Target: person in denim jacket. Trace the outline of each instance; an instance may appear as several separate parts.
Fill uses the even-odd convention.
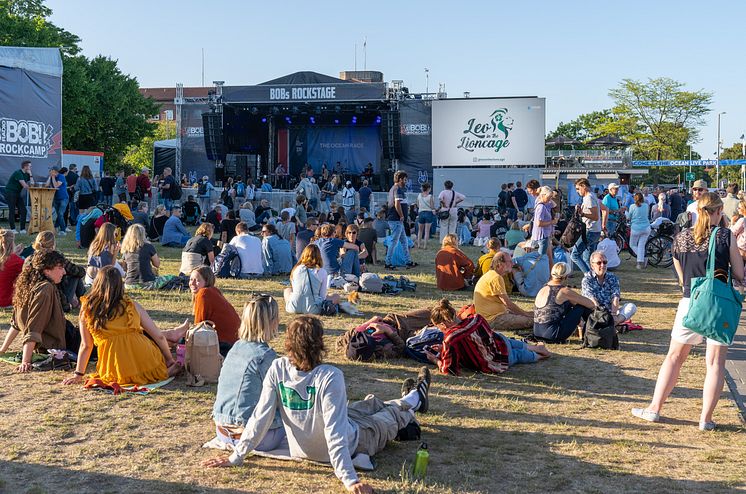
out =
[[[258,295],[252,297],[244,306],[238,340],[228,353],[223,364],[218,383],[216,399],[212,414],[216,427],[216,437],[204,446],[220,449],[229,449],[237,443],[249,418],[252,414],[261,394],[263,380],[270,366],[277,356],[274,350],[267,343],[278,334],[279,322],[278,303],[270,295]],[[280,448],[285,440],[285,435],[279,411],[275,415],[268,434],[255,449],[259,451],[269,451]]]
[[[270,276],[288,274],[290,273],[295,263],[293,258],[293,254],[289,242],[281,238],[277,233],[277,228],[272,224],[266,224],[262,226],[261,234],[263,239],[262,244],[262,255],[265,274]]]

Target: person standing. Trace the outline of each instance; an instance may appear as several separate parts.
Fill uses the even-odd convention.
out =
[[[723,215],[730,224],[732,219],[738,212],[738,207],[740,202],[737,196],[739,190],[739,186],[735,183],[731,183],[726,187],[727,194],[723,201]]]
[[[98,187],[89,166],[84,165],[81,171],[80,177],[76,183],[76,190],[78,194],[78,199],[77,204],[79,210],[84,210],[96,205],[97,199]]]
[[[124,176],[124,171],[118,171],[116,174],[115,184],[114,188],[114,192],[118,199],[118,202],[127,202],[127,187],[126,180]]]
[[[172,174],[172,171],[170,167],[166,167],[163,171],[162,184],[159,184],[159,191],[164,201],[164,205],[168,211],[174,206],[174,200],[173,193],[176,188],[176,181]]]
[[[152,188],[151,180],[149,175],[150,171],[146,168],[142,168],[140,175],[136,178],[135,194],[139,201],[147,201],[152,209],[154,208],[152,201],[153,196],[151,186]]]
[[[200,209],[205,216],[210,210],[212,192],[214,188],[213,184],[209,181],[209,177],[206,175],[198,182],[197,195]]]
[[[589,261],[591,253],[595,251],[600,238],[602,228],[600,212],[599,202],[592,190],[589,182],[587,178],[582,178],[575,181],[575,190],[582,199],[582,203],[576,206],[577,210],[586,226],[586,241],[581,237],[577,241],[571,252],[571,259],[583,273],[587,273],[590,269]]]
[[[27,211],[25,197],[22,193],[23,189],[28,190],[31,183],[31,161],[26,160],[21,163],[20,169],[13,172],[8,180],[5,190],[5,196],[9,209],[9,226],[11,231],[15,234],[19,233],[15,228],[15,210],[18,209],[20,225],[20,234],[26,234],[26,221]]]
[[[513,196],[515,207],[516,205],[517,210],[525,214],[526,210],[529,200],[527,192],[522,188],[522,184],[519,180],[516,184],[516,188],[513,192]]]
[[[679,214],[681,214],[684,210],[683,201],[682,197],[677,188],[673,188],[669,193],[668,201],[670,205],[670,209],[671,213],[670,218],[673,222],[677,219]]]
[[[517,218],[517,212],[518,208],[517,206],[517,202],[514,196],[514,183],[508,183],[506,191],[507,193],[506,203],[507,205],[507,215],[510,220],[515,221]]]
[[[605,230],[608,237],[613,236],[616,231],[619,220],[619,214],[623,214],[625,209],[623,206],[620,206],[618,194],[619,189],[619,185],[615,183],[611,183],[608,187],[608,194],[605,195],[602,202],[606,209],[603,215],[602,226],[602,230]]]
[[[102,197],[102,201],[108,206],[113,206],[113,201],[114,187],[116,182],[114,178],[104,171],[101,178],[99,182],[99,186],[101,191]]]
[[[630,237],[629,244],[631,249],[635,252],[637,259],[637,269],[643,269],[646,264],[645,252],[646,250],[646,244],[651,232],[649,217],[649,206],[640,193],[636,193],[634,197],[634,204],[630,207],[628,216],[630,220]]]
[[[68,224],[76,224],[79,212],[77,205],[77,202],[74,197],[76,184],[79,179],[77,165],[73,163],[69,165],[69,170],[66,176],[69,201],[68,212]]]
[[[692,185],[691,191],[692,193],[692,202],[687,205],[686,209],[689,219],[689,226],[693,226],[697,223],[698,213],[697,204],[699,200],[705,193],[709,191],[707,183],[703,180],[697,180]]]
[[[372,190],[369,186],[369,182],[366,178],[362,183],[362,186],[358,192],[359,196],[360,209],[365,208],[366,211],[370,213],[371,200]]]
[[[56,189],[53,201],[53,208],[56,214],[54,221],[54,225],[58,230],[59,236],[66,236],[67,228],[64,217],[64,213],[67,208],[69,197],[67,190],[67,183],[64,174],[68,170],[64,168],[61,170],[55,166],[50,169],[50,173],[45,185]]]
[[[352,223],[354,221],[355,211],[355,196],[356,192],[352,184],[349,180],[345,182],[345,186],[342,190],[342,205],[345,211],[345,214],[349,223]]]
[[[449,215],[447,219],[440,219],[439,225],[440,227],[440,243],[442,244],[446,235],[451,233],[455,234],[458,221],[458,205],[465,200],[465,196],[453,190],[454,183],[447,179],[444,183],[445,190],[441,191],[438,197],[439,205],[439,212],[448,211]]]
[[[417,222],[418,226],[417,235],[417,240],[416,244],[417,248],[427,248],[427,242],[430,236],[430,231],[431,225],[437,221],[434,212],[435,206],[430,184],[426,182],[421,185],[421,192],[417,197],[418,213]]]
[[[406,192],[406,181],[408,176],[406,172],[402,171],[397,171],[394,176],[394,184],[390,190],[388,196],[388,204],[387,219],[389,227],[391,231],[391,243],[387,250],[385,262],[385,268],[394,270],[393,258],[397,245],[401,244],[401,248],[406,266],[413,267],[418,265],[411,260],[409,249],[408,238],[405,231],[403,223],[408,216],[409,208]]]

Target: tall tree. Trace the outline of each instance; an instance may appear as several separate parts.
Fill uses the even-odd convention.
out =
[[[79,37],[49,22],[48,17],[52,15],[52,10],[44,5],[43,0],[0,0],[0,45],[9,46],[59,47],[65,55],[76,55],[80,50],[77,44],[81,41]]]
[[[555,130],[548,134],[546,138],[552,138],[560,136],[565,136],[580,141],[586,141],[602,136],[598,129],[609,121],[614,118],[610,109],[605,109],[600,111],[596,111],[580,115],[576,118],[566,123],[560,122]]]
[[[697,142],[699,133],[699,129],[704,123],[704,117],[709,113],[713,95],[703,90],[695,91],[684,91],[684,84],[669,78],[656,78],[643,82],[625,78],[618,87],[609,91],[609,96],[614,99],[616,105],[612,108],[613,118],[598,129],[603,133],[616,134],[633,143],[635,155],[643,159],[681,159],[684,149],[688,150],[687,142]]]

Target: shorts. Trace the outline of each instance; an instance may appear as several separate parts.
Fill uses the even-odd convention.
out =
[[[688,312],[689,308],[690,299],[684,296],[679,302],[671,335],[671,339],[683,344],[693,345],[697,345],[701,343],[706,339],[708,344],[711,344],[721,346],[728,346],[714,340],[707,339],[701,335],[687,328],[683,324],[683,319]]]
[[[420,211],[417,220],[418,224],[431,224],[436,223],[436,219],[435,214],[431,211]]]

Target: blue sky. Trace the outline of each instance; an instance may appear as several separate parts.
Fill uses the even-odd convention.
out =
[[[472,96],[540,95],[547,98],[547,131],[583,113],[611,106],[607,91],[624,78],[643,79],[665,76],[684,82],[690,90],[704,89],[715,94],[712,111],[694,149],[709,158],[716,151],[716,114],[722,111],[721,132],[725,147],[733,144],[746,129],[746,77],[743,21],[746,16],[746,1],[648,1],[602,2],[598,1],[448,2],[418,1],[398,2],[302,1],[266,2],[213,0],[209,2],[160,0],[107,2],[87,0],[47,0],[54,12],[52,21],[81,37],[84,55],[102,54],[118,60],[121,70],[137,78],[141,86],[201,85],[201,49],[205,50],[205,81],[222,80],[231,85],[254,84],[300,70],[311,70],[335,76],[342,70],[353,70],[357,42],[357,67],[363,69],[363,40],[367,37],[367,69],[383,71],[385,80],[402,79],[412,91],[425,91],[425,67],[429,68],[431,92],[444,82],[449,96],[456,97],[469,90]]]

